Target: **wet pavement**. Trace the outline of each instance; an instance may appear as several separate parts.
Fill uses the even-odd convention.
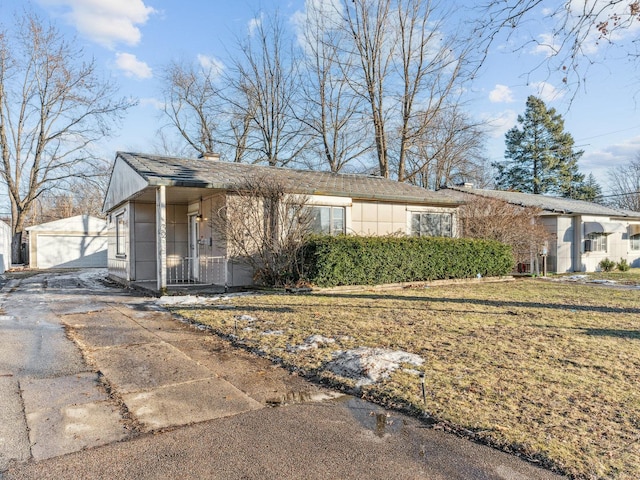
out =
[[[103,270],[43,274],[8,281],[1,292],[0,341],[0,478],[315,478],[544,479],[559,478],[517,458],[427,427],[415,419],[315,385],[259,357],[232,347],[228,342],[176,319],[156,305],[154,299],[102,284]]]

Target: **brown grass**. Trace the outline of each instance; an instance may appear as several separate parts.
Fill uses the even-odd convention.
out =
[[[335,294],[239,296],[230,300],[236,309],[176,308],[177,314],[211,326],[222,335],[237,335],[238,340],[300,370],[351,386],[350,382],[323,372],[322,367],[334,351],[362,346],[396,348],[423,356],[427,403],[423,403],[420,379],[414,372],[398,371],[386,381],[362,388],[366,397],[414,411],[422,411],[443,425],[501,448],[518,453],[576,478],[640,478],[640,291],[527,279],[508,283],[443,286],[392,291]],[[314,333],[337,339],[336,343],[297,353],[288,353],[286,346],[298,344]],[[237,321],[237,317],[246,314],[256,318],[255,322]]]

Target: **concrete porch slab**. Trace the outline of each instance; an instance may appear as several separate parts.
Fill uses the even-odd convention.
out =
[[[185,425],[234,415],[253,410],[261,409],[263,405],[252,399],[224,380],[212,378],[165,386],[141,392],[126,394],[121,397],[129,410],[144,427],[148,431],[174,426]]]

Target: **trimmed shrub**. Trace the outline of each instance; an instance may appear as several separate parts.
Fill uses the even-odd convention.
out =
[[[479,276],[499,276],[508,274],[512,271],[514,260],[510,247],[495,241],[472,239],[456,239],[437,237],[372,237],[350,236],[317,236],[310,239],[304,247],[303,270],[308,281],[320,287],[329,287],[341,285],[374,285],[378,284],[445,279],[470,278]]]
[[[615,261],[604,258],[606,259],[601,260],[598,265],[600,269],[604,272],[610,272],[614,270],[616,266],[616,265]]]

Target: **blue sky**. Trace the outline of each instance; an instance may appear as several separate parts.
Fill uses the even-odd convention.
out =
[[[159,78],[163,65],[172,60],[214,62],[223,68],[236,36],[246,35],[260,10],[278,10],[285,19],[304,9],[304,0],[200,0],[32,0],[31,6],[41,15],[55,20],[63,32],[77,37],[87,55],[94,57],[103,71],[120,85],[121,94],[139,98],[139,105],[131,110],[122,126],[109,141],[100,146],[105,157],[112,158],[117,150],[149,152],[154,150],[156,132],[162,121],[159,109],[161,102]],[[529,46],[517,49],[525,38],[544,39],[550,27],[543,21],[545,10],[540,6],[511,38],[500,38],[492,46],[484,66],[474,81],[467,86],[465,107],[474,119],[485,121],[489,132],[487,154],[492,161],[504,159],[504,132],[516,124],[516,115],[523,113],[527,96],[532,94],[543,98],[549,107],[554,107],[565,117],[565,128],[585,152],[579,163],[581,172],[594,174],[606,191],[608,170],[633,159],[640,150],[640,130],[638,69],[621,54],[611,54],[604,60],[595,46],[590,53],[597,62],[590,67],[586,84],[576,92],[562,90],[561,78],[543,68],[531,70],[545,58],[545,50]],[[13,12],[25,6],[24,0],[0,0],[0,19],[4,25],[11,25]],[[637,30],[628,32],[627,42],[638,35]]]

